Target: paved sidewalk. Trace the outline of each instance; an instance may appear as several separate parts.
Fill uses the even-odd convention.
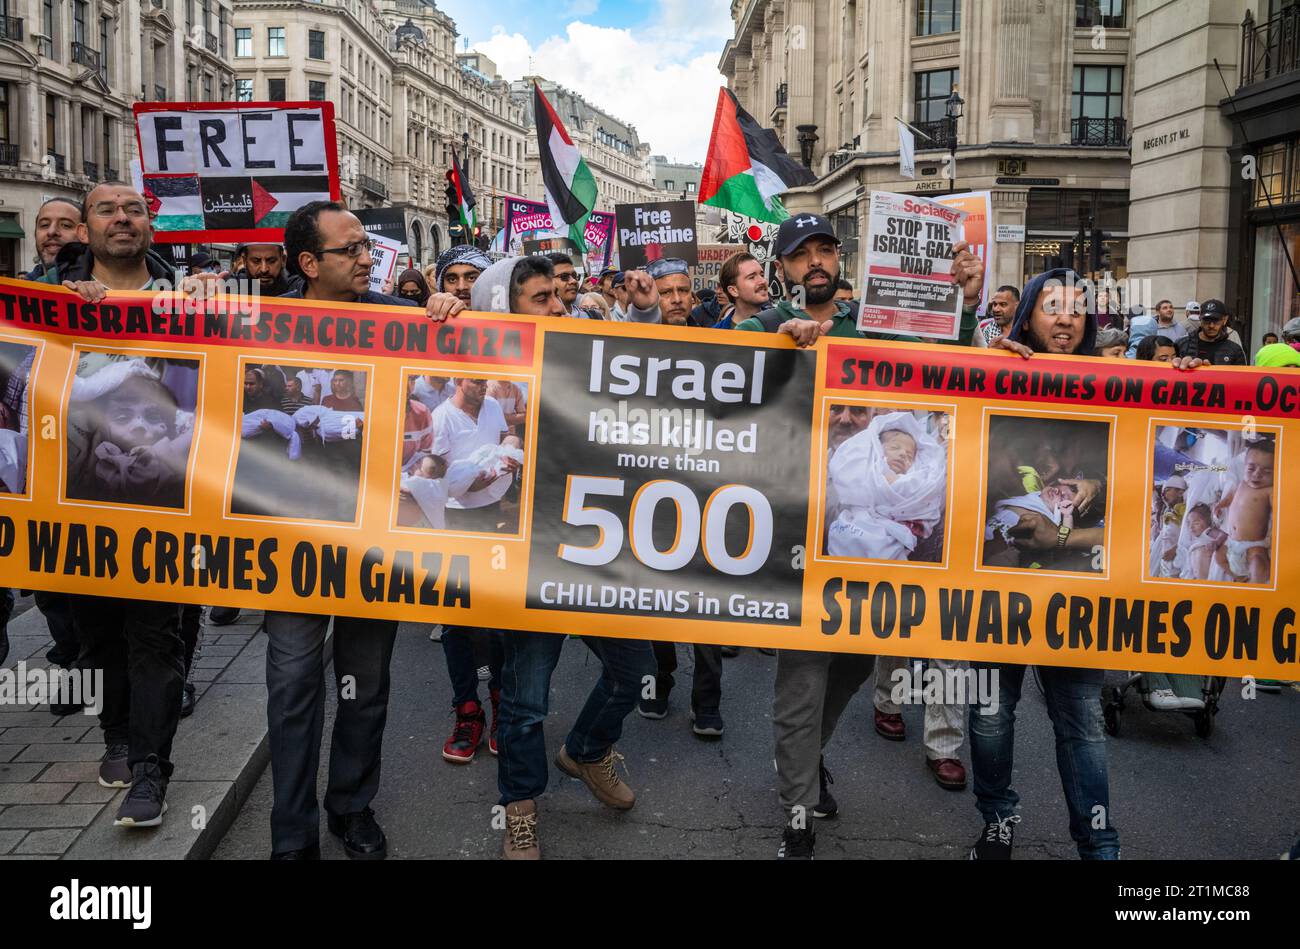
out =
[[[262,613],[246,611],[234,625],[218,627],[204,625],[202,651],[193,673],[199,699],[193,716],[181,720],[172,751],[176,769],[167,793],[168,813],[161,828],[130,831],[112,825],[124,791],[101,788],[97,782],[98,763],[105,747],[96,716],[79,714],[55,718],[45,706],[0,704],[0,859],[163,859],[204,858],[211,854],[269,760],[266,742],[265,638],[259,631]],[[34,607],[11,621],[9,628],[12,649],[4,667],[48,667],[44,656],[51,643],[44,618]]]

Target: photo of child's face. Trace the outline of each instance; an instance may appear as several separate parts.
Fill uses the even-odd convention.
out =
[[[915,460],[917,448],[915,440],[907,433],[899,431],[887,431],[881,434],[881,441],[887,465],[893,471],[898,474],[903,474],[910,470]]]
[[[1167,504],[1174,506],[1182,502],[1185,495],[1184,489],[1167,487],[1163,489],[1163,497]]]
[[[1200,537],[1209,526],[1209,523],[1203,512],[1194,510],[1187,515],[1187,520],[1188,528],[1193,536]]]
[[[1052,508],[1058,510],[1065,506],[1073,505],[1075,498],[1075,493],[1070,486],[1058,483],[1046,486],[1040,493],[1044,501]]]
[[[1244,474],[1244,481],[1249,487],[1257,489],[1272,487],[1274,478],[1273,471],[1274,453],[1252,448],[1246,452]]]
[[[174,423],[176,407],[168,402],[169,392],[156,382],[141,378],[135,378],[127,381],[106,397],[105,422],[108,438],[123,451],[154,445],[171,434]]]
[[[419,463],[417,472],[419,476],[431,479],[438,479],[444,476],[447,470],[447,463],[441,456],[425,456]]]

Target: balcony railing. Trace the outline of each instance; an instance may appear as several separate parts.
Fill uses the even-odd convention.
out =
[[[204,41],[205,47],[208,52],[215,55],[217,53],[218,45],[218,37],[214,34],[206,31]]]
[[[154,101],[159,102],[163,102],[168,101],[168,89],[164,86],[156,85],[154,87]]]
[[[1262,23],[1256,24],[1251,11],[1247,12],[1242,24],[1242,44],[1239,88],[1276,76],[1300,69],[1300,6],[1290,6]]]
[[[50,159],[54,169],[57,174],[66,174],[66,161],[64,155],[53,151],[49,151],[46,156]]]
[[[71,45],[71,54],[72,62],[78,63],[98,72],[100,68],[100,53],[82,43],[74,41]]]
[[[829,171],[834,171],[846,164],[854,158],[854,153],[851,151],[835,151],[830,154],[829,159]]]
[[[1101,0],[1075,0],[1076,13],[1075,22],[1076,28],[1094,28],[1098,26],[1109,28],[1123,28],[1125,24],[1125,19],[1122,0],[1116,3],[1106,4],[1107,12],[1103,13]]]
[[[50,37],[40,36],[37,43],[38,52],[40,56],[51,59],[55,58],[53,41]]]
[[[940,119],[935,121],[925,122],[915,122],[911,123],[914,129],[929,137],[916,136],[916,149],[950,148],[953,142],[953,134],[952,125],[948,119]]]
[[[1127,142],[1126,120],[1122,117],[1098,118],[1083,117],[1073,119],[1071,125],[1071,144],[1076,145],[1102,147],[1124,147]]]
[[[98,163],[84,159],[83,164],[83,170],[85,177],[95,182],[99,182],[99,168]]]
[[[19,160],[19,145],[10,143],[0,143],[0,166],[4,166],[17,167]]]
[[[0,17],[0,39],[5,39],[15,41],[22,41],[24,34],[23,26],[24,22],[22,18],[6,16]]]
[[[783,82],[777,87],[775,99],[776,103],[776,108],[783,108],[787,107],[788,101],[788,83]]]
[[[358,174],[357,179],[358,186],[363,190],[381,199],[386,199],[388,195],[388,190],[386,185],[380,180],[364,174]]]
[[[111,167],[107,167],[104,176],[103,180],[107,182],[115,182],[120,180],[119,170]]]

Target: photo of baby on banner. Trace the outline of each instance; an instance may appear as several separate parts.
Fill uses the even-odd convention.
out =
[[[241,439],[238,446],[230,510],[232,514],[349,522],[356,521],[364,443],[366,372],[348,367],[333,367],[260,364],[242,363]]]
[[[1266,431],[1246,432],[1241,430],[1167,425],[1155,427],[1151,503],[1149,577],[1156,579],[1189,580],[1229,583],[1271,584],[1273,578],[1276,432]]]
[[[1106,525],[1109,466],[1110,424],[1099,421],[993,415],[989,419],[987,444],[987,488],[981,563],[990,567],[1105,574]]]
[[[475,379],[414,374],[408,375],[396,520],[397,527],[437,530],[514,534],[519,530],[519,475],[525,462],[523,432],[526,415],[526,384],[508,379]]]
[[[28,460],[28,383],[36,351],[34,346],[0,341],[0,493],[20,495],[26,493]]]
[[[187,474],[193,433],[199,377],[199,361],[167,358],[142,358],[138,355],[103,351],[80,351],[67,406],[65,494],[71,500],[180,509],[187,507]]]
[[[829,448],[823,554],[857,560],[885,560],[941,563],[944,559],[945,518],[949,485],[947,440],[950,424],[948,413],[889,406],[831,404],[828,415]]]

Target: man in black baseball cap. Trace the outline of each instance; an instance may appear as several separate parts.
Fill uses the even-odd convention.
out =
[[[800,346],[810,345],[821,335],[860,338],[864,337],[919,342],[917,337],[893,334],[859,332],[857,325],[858,308],[855,301],[838,301],[834,299],[841,272],[839,257],[840,242],[830,221],[822,215],[800,214],[786,220],[780,225],[774,247],[777,255],[778,272],[785,285],[786,298],[773,307],[737,324],[736,330],[778,332],[792,336]],[[945,341],[958,345],[969,345],[978,321],[976,315],[983,283],[983,264],[968,248],[966,242],[958,242],[954,247],[953,277],[964,289],[964,303],[958,340]]]
[[[1199,318],[1199,330],[1195,333],[1190,333],[1176,344],[1178,356],[1197,358],[1214,365],[1248,365],[1243,348],[1229,338],[1229,313],[1225,303],[1217,299],[1210,299],[1201,304]]]

